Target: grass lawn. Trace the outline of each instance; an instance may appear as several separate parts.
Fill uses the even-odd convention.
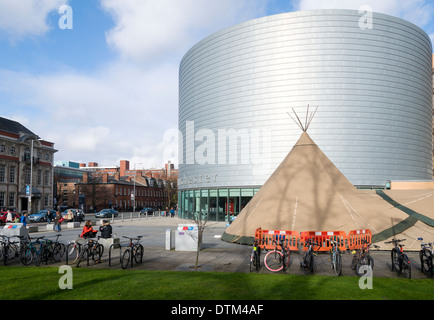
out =
[[[84,268],[80,269],[72,268],[73,277],[72,279],[73,289],[59,289],[59,280],[65,275],[59,272],[59,268],[51,267],[0,267],[0,300],[39,300],[43,299],[52,300],[72,300],[76,299],[87,300],[120,300],[124,299],[133,300],[137,299],[144,300],[154,299],[159,300],[247,300],[328,299],[353,299],[357,300],[366,299],[391,300],[403,299],[434,300],[434,279],[373,278],[373,289],[359,289],[359,277],[304,276],[281,274],[229,273],[215,272],[186,272],[98,269]]]

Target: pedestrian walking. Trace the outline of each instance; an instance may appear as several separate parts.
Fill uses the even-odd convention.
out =
[[[61,224],[63,220],[63,216],[62,218],[60,211],[57,211],[56,216],[54,218],[54,231],[59,232],[61,231]]]
[[[22,223],[25,228],[27,224],[27,219],[28,221],[27,217],[28,215],[26,211],[21,217],[21,218],[20,222]]]

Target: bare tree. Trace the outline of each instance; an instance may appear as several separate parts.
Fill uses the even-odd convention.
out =
[[[197,227],[198,231],[196,236],[190,233],[190,236],[194,239],[197,244],[196,257],[195,266],[195,270],[197,270],[199,266],[199,257],[203,242],[203,235],[205,230],[209,225],[209,216],[203,214],[199,212],[200,213],[193,214],[191,219],[190,219]]]

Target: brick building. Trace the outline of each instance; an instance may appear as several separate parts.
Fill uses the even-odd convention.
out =
[[[75,184],[73,192],[74,196],[72,205],[81,206],[83,204],[86,211],[98,211],[105,208],[114,208],[120,211],[129,211],[134,209],[134,198],[136,202],[135,210],[139,210],[144,207],[165,208],[168,204],[168,193],[162,181],[150,177],[137,176],[134,182],[134,178],[126,177],[121,178],[118,172],[113,176],[106,173],[96,175],[87,173],[83,177],[83,181]]]
[[[163,209],[176,204],[177,191],[176,187],[177,175],[173,177],[174,168],[171,164],[165,166],[171,171],[171,179],[164,179],[167,175],[163,169],[157,173],[149,174],[155,169],[147,170],[129,170],[129,162],[123,159],[120,166],[99,166],[94,162],[88,163],[88,167],[84,164],[72,168],[67,166],[72,164],[65,162],[55,167],[56,189],[56,198],[59,206],[74,208],[82,208],[87,212],[98,211],[105,208],[115,208],[120,211],[126,211],[133,210],[135,205],[135,211],[139,210],[144,207],[152,207],[158,209]],[[135,190],[135,197],[132,196]],[[146,176],[144,172],[148,173]]]

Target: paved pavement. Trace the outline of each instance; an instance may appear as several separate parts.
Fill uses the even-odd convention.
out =
[[[176,231],[178,224],[187,224],[192,222],[177,218],[164,218],[147,218],[136,219],[132,221],[128,219],[120,220],[115,220],[112,224],[114,235],[120,239],[122,244],[127,244],[127,240],[122,236],[131,236],[144,235],[141,242],[144,247],[144,256],[142,264],[134,266],[133,269],[152,270],[193,271],[196,259],[196,252],[188,252],[165,249],[166,241],[166,229]],[[222,241],[220,237],[226,228],[226,222],[209,222],[204,233],[203,246],[199,256],[199,271],[236,272],[249,272],[249,258],[252,247],[244,245],[232,244]],[[373,273],[374,277],[403,277],[396,272],[391,271],[390,251],[374,251],[370,252],[375,262]],[[334,276],[326,253],[322,253],[315,257],[315,274]],[[420,265],[418,252],[407,252],[412,264],[412,278],[427,278],[427,276],[420,272]],[[80,228],[66,229],[66,225],[62,224],[60,241],[66,243],[71,240],[76,239],[84,223],[82,222]],[[285,273],[292,274],[303,274],[300,268],[300,254],[295,253],[291,255],[290,266]],[[350,268],[352,256],[349,252],[343,255],[343,276],[356,276],[354,271]],[[44,236],[48,238],[56,236],[56,232],[46,230],[45,225],[39,225],[39,232],[29,234],[33,236]],[[120,268],[119,249],[113,249],[110,268]],[[109,268],[108,261],[108,250],[104,250],[103,263],[99,264],[90,263],[89,268]],[[270,273],[266,268],[262,267],[259,273]],[[13,264],[20,265],[19,261],[14,261]],[[87,267],[84,262],[83,267]]]

